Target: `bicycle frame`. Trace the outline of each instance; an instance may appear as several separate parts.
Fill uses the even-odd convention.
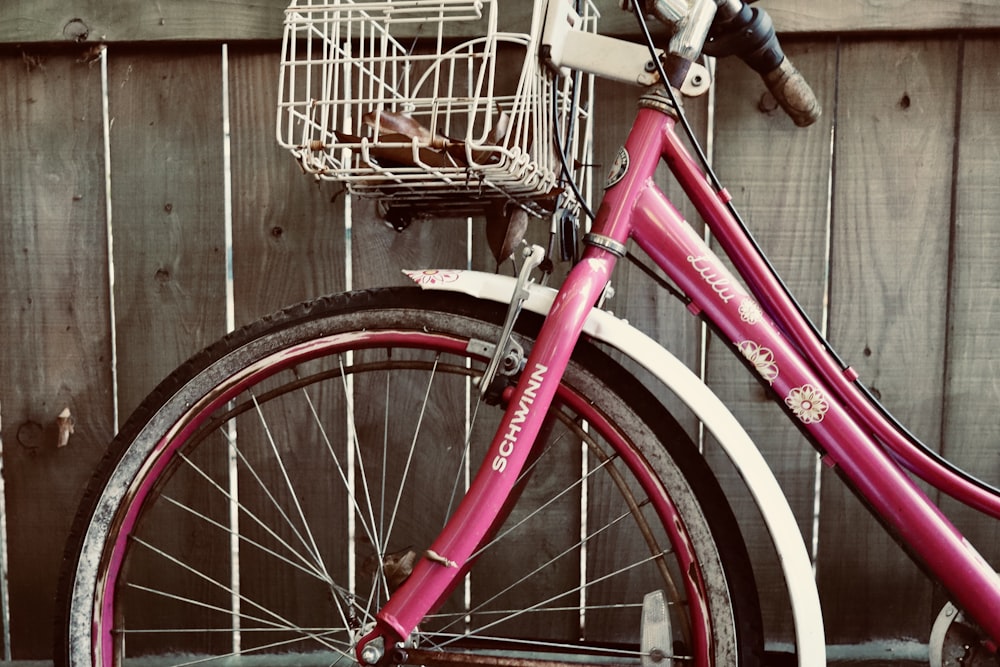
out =
[[[455,586],[471,556],[497,523],[529,450],[588,314],[599,298],[626,243],[632,239],[690,299],[689,310],[702,316],[742,353],[822,453],[824,462],[838,471],[898,539],[995,641],[1000,642],[1000,578],[907,474],[907,467],[945,492],[993,516],[1000,517],[1000,498],[958,476],[914,447],[856,385],[857,373],[840,365],[797,308],[727,207],[728,193],[715,191],[675,133],[676,118],[662,110],[641,107],[623,151],[621,165],[607,189],[581,262],[573,268],[556,297],[486,457],[461,505],[431,548],[458,567],[423,560],[378,615],[379,627],[358,644],[359,655],[376,635],[401,643],[424,617]],[[720,261],[653,182],[652,175],[663,158],[745,281],[746,287]]]

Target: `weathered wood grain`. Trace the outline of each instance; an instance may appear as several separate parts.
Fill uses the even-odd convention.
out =
[[[797,33],[900,32],[934,30],[990,28],[1000,26],[1000,6],[990,0],[971,0],[955,2],[935,2],[931,0],[922,0],[918,2],[865,0],[851,0],[836,2],[817,2],[806,0],[760,0],[759,5],[771,15],[778,30],[784,34]],[[602,31],[629,34],[635,33],[635,19],[617,9],[614,2],[599,0],[598,5],[602,12]]]
[[[1000,484],[1000,459],[995,446],[1000,439],[1000,421],[995,410],[1000,398],[1000,359],[996,353],[1000,343],[1000,265],[995,254],[1000,245],[1000,141],[995,122],[1000,110],[1000,73],[996,66],[1000,49],[993,39],[971,39],[964,43],[961,84],[962,91],[956,172],[955,211],[947,342],[942,454],[992,485]],[[964,532],[991,563],[1000,558],[1000,535],[996,521],[985,520],[978,513],[961,511],[953,504],[947,504],[950,513],[953,509]]]
[[[288,0],[249,0],[245,2],[222,0],[178,0],[157,3],[135,0],[111,3],[106,0],[15,0],[0,4],[0,43],[53,42],[73,41],[82,37],[91,42],[272,40],[280,38],[283,15]],[[958,0],[951,2],[928,0],[881,2],[873,0],[854,0],[832,3],[808,2],[804,0],[764,0],[760,4],[771,13],[780,31],[787,33],[897,32],[949,29],[983,29],[1000,27],[1000,6],[990,0]],[[638,35],[633,17],[617,9],[617,0],[596,0],[602,15],[602,32]],[[502,2],[501,24],[503,28],[527,25],[532,5],[524,0]]]
[[[278,145],[273,136],[278,85],[277,51],[269,47],[244,46],[229,48],[229,88],[230,96],[233,227],[234,288],[236,323],[240,325],[288,305],[324,294],[343,290],[345,282],[344,190],[339,184],[314,181],[303,174],[291,155]]]
[[[100,70],[64,57],[28,53],[0,57],[0,77],[6,82],[0,91],[0,212],[0,340],[4,340],[4,353],[0,359],[0,403],[3,409],[4,467],[13,658],[47,658],[51,649],[49,636],[59,562],[79,497],[114,429],[106,215],[104,196]],[[57,450],[56,417],[68,406],[76,425],[66,447]]]
[[[111,152],[116,314],[118,329],[120,407],[127,415],[150,389],[183,360],[224,333],[226,261],[223,188],[221,90],[221,60],[218,48],[197,48],[183,53],[150,54],[120,49],[109,55],[110,148]]]
[[[770,13],[780,31],[786,33],[896,32],[990,28],[1000,26],[1000,6],[991,0],[974,0],[954,2],[937,2],[929,0],[919,2],[867,0],[850,0],[838,2],[813,2],[805,0],[761,0],[760,5]]]
[[[115,299],[119,402],[123,415],[128,415],[164,377],[191,355],[223,335],[226,327],[226,250],[224,228],[223,145],[221,59],[218,46],[152,53],[121,48],[108,52],[108,97],[110,132],[112,230],[114,241]],[[183,512],[152,520],[156,528],[147,539],[158,548],[173,554],[195,554],[204,574],[223,582],[228,575],[228,537],[219,534],[208,540],[185,528]],[[161,582],[164,590],[203,596],[206,582],[148,551],[136,549],[141,559],[132,566],[133,576]],[[133,621],[154,628],[163,610],[154,597],[135,595]],[[194,474],[171,483],[170,495],[182,499],[207,497],[205,481]],[[218,446],[199,462],[203,469],[223,480],[226,467],[226,449]],[[190,622],[197,627],[211,627],[211,614],[207,609],[190,610]],[[162,646],[162,637],[138,637],[135,651]],[[206,498],[205,512],[211,500],[218,508],[220,497]]]
[[[957,40],[930,40],[845,43],[841,51],[836,126],[830,310],[830,336],[833,343],[864,381],[911,430],[936,445],[940,433],[947,302],[947,283],[958,46]],[[861,635],[926,637],[931,603],[930,586],[843,486],[828,472],[823,479],[818,577],[827,616],[838,619],[828,639],[836,644]]]
[[[808,129],[797,128],[775,104],[758,78],[740,62],[721,62],[718,73],[714,149],[716,169],[755,236],[805,310],[818,322],[823,322],[828,258],[829,175],[832,164],[830,141],[836,85],[836,43],[797,43],[790,54],[815,89],[827,113]],[[767,393],[755,376],[747,372],[723,341],[712,335],[708,350],[707,377],[711,386],[735,413],[765,454],[791,504],[807,542],[812,537],[815,488],[815,454],[795,427],[767,397]],[[756,563],[759,589],[764,600],[778,600],[785,594],[783,582],[774,567],[772,546],[749,497],[735,506]],[[793,628],[787,605],[766,604],[767,624],[774,635],[790,642]],[[740,488],[738,476],[730,470],[725,476],[731,489]]]

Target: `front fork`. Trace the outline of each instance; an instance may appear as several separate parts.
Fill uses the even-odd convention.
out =
[[[588,246],[582,259],[570,272],[556,298],[527,360],[487,454],[462,501],[428,551],[435,558],[424,558],[415,566],[411,575],[377,614],[375,628],[359,641],[355,649],[360,665],[378,664],[410,635],[424,617],[442,603],[471,565],[474,552],[506,518],[515,484],[531,455],[538,435],[588,314],[604,290],[616,262],[616,253],[600,247]]]

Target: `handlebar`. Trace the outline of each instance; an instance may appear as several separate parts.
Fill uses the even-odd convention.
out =
[[[786,57],[777,68],[761,75],[764,82],[779,104],[798,127],[807,127],[816,121],[822,113],[821,107],[815,95],[807,81]]]
[[[719,0],[719,6],[704,49],[705,54],[721,57],[736,54],[761,76],[765,84],[780,105],[798,126],[808,126],[817,120],[821,113],[821,107],[809,84],[785,55],[778,40],[772,20],[765,10],[750,5],[740,0]]]
[[[637,0],[643,4],[646,12],[665,22],[672,23],[678,28],[688,16],[679,16],[685,12],[696,13],[694,8],[700,4],[717,4],[703,45],[698,45],[703,53],[715,57],[738,56],[760,75],[765,84],[778,103],[798,126],[805,127],[816,121],[821,113],[821,106],[806,80],[785,55],[777,38],[772,20],[765,10],[750,6],[750,2],[743,0]],[[622,7],[632,4],[630,0],[623,0]]]

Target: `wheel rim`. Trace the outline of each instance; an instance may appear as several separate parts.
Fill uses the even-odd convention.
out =
[[[125,655],[190,653],[174,664],[204,663],[211,656],[266,656],[300,649],[324,664],[350,663],[352,643],[369,628],[375,611],[393,586],[391,573],[429,544],[472,470],[468,466],[482,455],[464,453],[465,443],[493,422],[476,411],[471,380],[485,361],[467,354],[467,339],[411,331],[375,331],[331,336],[292,347],[260,361],[193,405],[157,444],[128,491],[137,501],[113,519],[111,545],[97,583],[96,664],[118,664]],[[619,589],[674,588],[675,615],[691,619],[676,625],[678,657],[706,653],[711,635],[700,576],[683,523],[639,454],[615,441],[619,436],[585,398],[565,388],[558,395],[564,409],[555,443],[540,456],[567,466],[564,450],[580,449],[569,476],[585,480],[560,491],[536,490],[538,474],[525,483],[534,511],[520,516],[520,504],[494,541],[484,546],[477,566],[448,603],[423,623],[418,638],[421,649],[483,645],[522,656],[538,652],[577,656],[586,639],[586,660],[639,661],[633,641],[642,617],[635,596],[618,601]],[[306,429],[329,451],[328,469],[319,472],[333,490],[353,488],[335,509],[350,547],[338,550],[335,538],[316,527],[316,510],[291,478],[297,469],[287,459],[294,449],[274,439],[295,397],[294,409],[316,421]],[[413,496],[391,493],[397,482],[427,479],[426,455],[418,451],[425,423],[445,422],[439,411],[455,401],[431,399],[434,394],[451,395],[464,395],[461,428],[444,450],[464,450],[446,464],[435,449],[433,464],[447,469],[447,503],[440,494],[426,505],[440,517],[404,524],[397,513],[373,509],[407,507]],[[426,375],[401,384],[423,388],[409,443],[388,437],[401,398],[396,392],[402,374]],[[230,562],[203,566],[197,555],[200,545],[159,538],[165,525],[197,529],[217,543],[228,543]],[[512,562],[495,545],[526,540],[542,540],[510,576],[511,580],[497,586],[476,571],[501,562],[510,571]],[[339,393],[350,434],[330,433],[320,417],[328,392]],[[353,403],[358,395],[373,396],[369,382],[378,384],[389,410],[378,416],[384,425],[380,443],[368,407]],[[557,512],[580,523],[557,541],[533,523]],[[267,572],[266,560],[290,572],[267,592],[246,574]],[[619,555],[623,529],[642,525],[641,545]],[[225,450],[225,472],[197,457],[214,449]],[[380,457],[395,449],[403,449],[404,465],[378,465]],[[291,617],[303,609],[322,609],[320,624]],[[285,392],[270,388],[278,377],[295,377]],[[255,459],[270,448],[275,457],[265,471]],[[168,609],[191,626],[167,627]],[[618,506],[603,507],[608,489],[615,489]],[[279,458],[276,486],[263,483]],[[529,601],[510,592],[526,588],[538,593]],[[270,602],[294,578],[288,599]],[[556,639],[541,642],[540,622]],[[636,552],[643,554],[622,564],[611,561]],[[605,563],[595,557],[605,549],[614,555]],[[558,586],[551,581],[550,571],[566,581]],[[312,579],[312,591],[297,580]],[[142,612],[154,603],[159,613]]]

